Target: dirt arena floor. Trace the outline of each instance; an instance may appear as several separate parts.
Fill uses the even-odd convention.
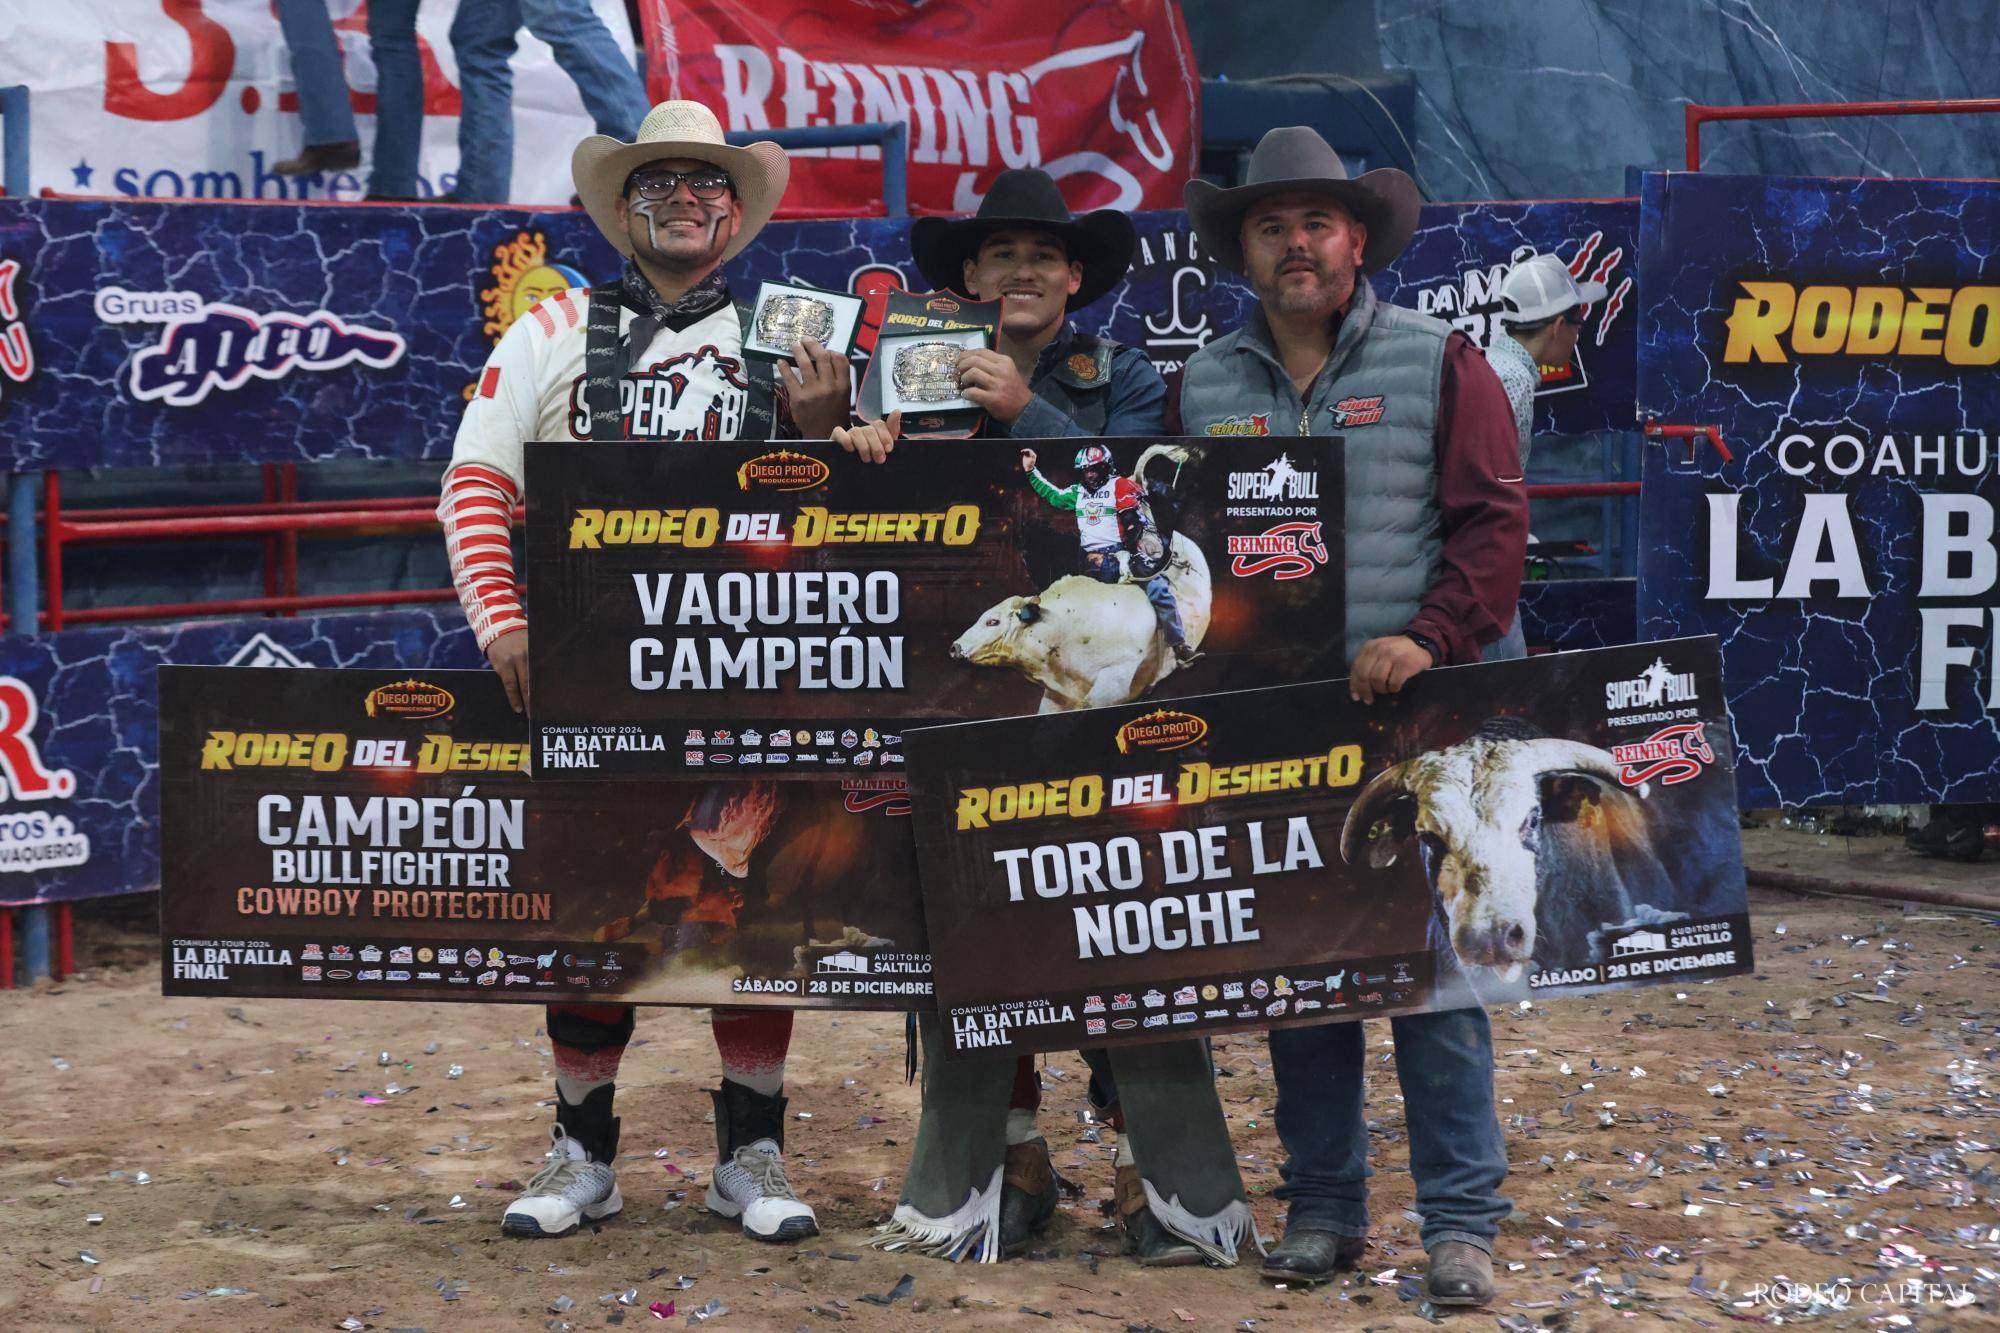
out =
[[[717,1302],[716,1329],[970,1327],[1125,1329],[1421,1328],[1433,1318],[1416,1293],[1422,1266],[1387,1024],[1371,1023],[1376,1227],[1363,1272],[1315,1292],[1270,1287],[1252,1269],[1144,1271],[1122,1258],[1105,1220],[1115,1136],[1082,1123],[1084,1066],[1074,1054],[1047,1061],[1044,1121],[1060,1169],[1081,1186],[1029,1260],[981,1268],[870,1251],[863,1242],[893,1206],[918,1107],[903,1079],[902,1021],[893,1017],[801,1015],[790,1072],[792,1180],[818,1211],[824,1235],[792,1249],[752,1243],[699,1206],[714,1153],[704,1088],[718,1077],[704,1013],[648,1010],[621,1078],[623,1218],[562,1240],[512,1241],[497,1230],[504,1202],[539,1163],[553,1089],[537,1007],[162,999],[140,899],[122,924],[101,910],[79,920],[80,975],[40,992],[0,992],[7,1127],[0,1139],[0,1327],[138,1329],[441,1329],[650,1327],[671,1302],[675,1327]],[[2000,910],[1983,914],[1761,892],[1753,895],[1759,972],[1710,986],[1656,988],[1495,1012],[1498,1076],[1516,1212],[1499,1237],[1503,1291],[1490,1311],[1444,1316],[1446,1324],[1526,1330],[1807,1321],[1823,1328],[2000,1326],[2000,1139],[1991,1073],[2000,1035]],[[1279,1230],[1273,1088],[1263,1041],[1219,1040],[1220,1085],[1262,1231]]]

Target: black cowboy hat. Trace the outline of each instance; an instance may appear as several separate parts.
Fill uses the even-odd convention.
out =
[[[1337,153],[1310,127],[1296,126],[1270,129],[1252,152],[1243,184],[1227,189],[1197,178],[1185,185],[1184,198],[1191,222],[1205,252],[1226,269],[1240,274],[1246,271],[1240,232],[1245,215],[1254,204],[1273,195],[1296,193],[1327,196],[1344,205],[1369,231],[1360,266],[1369,273],[1379,272],[1401,254],[1413,237],[1420,209],[1418,189],[1411,177],[1397,168],[1379,168],[1352,179]]]
[[[977,257],[979,246],[988,235],[1003,230],[1043,230],[1061,238],[1070,259],[1083,265],[1081,287],[1067,302],[1067,310],[1081,309],[1108,293],[1127,273],[1137,241],[1135,229],[1126,213],[1106,208],[1073,218],[1053,178],[1037,168],[1007,169],[997,177],[972,218],[925,217],[914,222],[909,240],[916,267],[931,287],[964,293],[963,261]]]

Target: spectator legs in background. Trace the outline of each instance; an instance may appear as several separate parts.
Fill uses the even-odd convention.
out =
[[[416,40],[416,19],[419,0],[370,0],[367,18],[371,52],[378,76],[374,148],[368,191],[370,199],[414,199],[419,195],[418,168],[424,113],[423,75]]]
[[[282,175],[303,176],[352,168],[360,164],[359,143],[338,47],[325,0],[277,0],[278,17],[289,52],[300,102],[304,148],[298,157],[275,163],[272,169]]]
[[[633,62],[627,57],[607,27],[592,10],[590,0],[519,0],[519,11],[530,33],[551,46],[558,62],[574,82],[599,133],[631,142],[648,109],[646,93]]]
[[[449,33],[459,69],[462,104],[459,132],[460,157],[457,182],[447,197],[456,202],[506,202],[510,191],[513,144],[510,60],[516,49],[516,34],[522,23],[517,0],[461,0]]]

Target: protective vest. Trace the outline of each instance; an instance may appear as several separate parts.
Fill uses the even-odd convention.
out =
[[[1435,440],[1445,348],[1452,327],[1442,321],[1379,301],[1363,278],[1327,362],[1303,403],[1276,355],[1260,309],[1246,327],[1209,342],[1187,361],[1182,382],[1181,415],[1187,435],[1284,435],[1342,436],[1345,441],[1345,655],[1350,662],[1366,640],[1400,633],[1415,615],[1437,572],[1442,553]]]

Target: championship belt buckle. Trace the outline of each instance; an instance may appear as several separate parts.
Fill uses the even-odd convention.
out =
[[[828,302],[801,295],[780,293],[767,299],[758,313],[755,329],[760,340],[772,347],[790,347],[809,338],[826,345],[834,329],[834,312]]]
[[[892,368],[892,380],[899,395],[905,402],[920,403],[945,402],[959,397],[958,362],[962,349],[958,344],[943,342],[921,342],[897,349]]]

